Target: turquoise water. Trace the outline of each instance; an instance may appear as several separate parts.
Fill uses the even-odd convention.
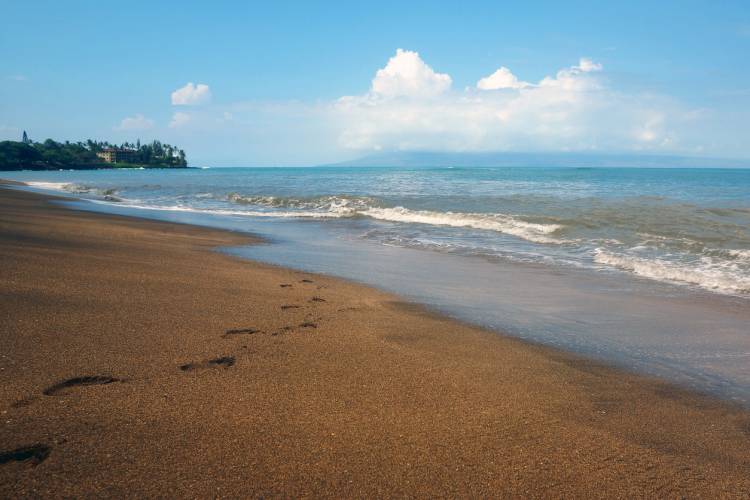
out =
[[[22,173],[8,176],[14,179],[41,182],[36,186],[60,189],[90,199],[144,209],[193,211],[221,215],[308,220],[349,220],[358,224],[359,237],[384,244],[491,259],[543,263],[553,266],[576,266],[598,271],[617,271],[681,285],[700,287],[720,294],[750,295],[750,169],[486,168],[424,168],[400,169],[378,168],[235,168],[179,171],[117,171]]]
[[[330,274],[377,286],[459,318],[536,342],[571,350],[750,405],[750,170],[732,169],[499,168],[238,168],[170,171],[21,172],[2,175],[42,189],[72,194],[85,200],[74,204],[78,208],[204,225],[260,234],[272,244],[228,249],[235,255],[314,272]]]

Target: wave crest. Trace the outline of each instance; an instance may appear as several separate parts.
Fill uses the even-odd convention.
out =
[[[347,213],[365,209],[376,204],[375,199],[368,197],[354,197],[333,195],[305,198],[269,196],[261,195],[247,196],[236,193],[231,193],[225,198],[231,202],[244,205],[251,205],[271,208],[275,209],[282,208],[301,210],[308,210],[327,211],[344,215]]]
[[[99,188],[82,184],[68,183],[44,182],[30,181],[26,185],[36,188],[48,190],[61,191],[73,194],[91,194],[102,197],[108,201],[122,201],[114,195],[117,195],[118,190],[114,188]]]
[[[558,244],[564,241],[550,236],[564,226],[557,224],[541,224],[524,221],[516,217],[504,214],[492,214],[430,211],[426,210],[414,210],[399,206],[395,207],[383,207],[372,197],[356,197],[336,195],[307,198],[301,198],[266,196],[245,196],[232,192],[226,197],[229,201],[246,205],[265,207],[272,209],[287,209],[287,211],[264,212],[263,216],[333,218],[356,217],[367,217],[378,220],[391,222],[421,224],[493,231],[518,237],[532,242],[550,244]]]
[[[750,278],[734,265],[726,262],[718,262],[706,256],[698,262],[685,263],[671,261],[655,258],[646,258],[623,254],[610,252],[598,247],[594,252],[594,259],[597,263],[625,270],[644,277],[661,281],[684,283],[695,285],[710,290],[733,294],[745,294],[750,293]]]
[[[542,224],[527,222],[509,215],[499,214],[458,213],[450,212],[416,211],[401,207],[394,208],[370,208],[361,212],[364,215],[375,219],[396,222],[426,224],[440,226],[461,227],[493,231],[511,235],[533,242],[559,244],[565,241],[549,236],[563,227],[557,224]]]

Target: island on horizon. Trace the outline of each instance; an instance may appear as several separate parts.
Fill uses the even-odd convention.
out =
[[[103,141],[89,139],[84,142],[58,142],[52,139],[47,139],[43,142],[33,142],[24,130],[21,141],[0,141],[0,170],[10,171],[21,170],[56,170],[60,169],[83,170],[122,168],[187,168],[186,151],[175,146],[155,140],[141,145],[140,138],[135,144],[127,142],[118,145]]]

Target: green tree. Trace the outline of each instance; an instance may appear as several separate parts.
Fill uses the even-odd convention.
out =
[[[5,141],[0,144],[0,170],[36,169],[37,170],[67,168],[77,169],[94,168],[99,168],[103,167],[103,161],[96,154],[105,148],[115,147],[107,141],[88,140],[75,142],[66,141],[62,143],[49,139],[42,142],[34,142],[25,135],[27,142],[21,141]],[[156,140],[147,144],[141,144],[139,139],[137,147],[126,163],[162,167],[170,167],[187,166],[186,156],[184,151],[170,144],[162,143]],[[126,148],[134,148],[132,143],[125,141],[121,147]]]

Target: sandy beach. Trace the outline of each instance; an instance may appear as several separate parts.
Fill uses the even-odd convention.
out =
[[[441,317],[397,297],[354,283],[241,260],[214,251],[217,247],[258,243],[248,236],[203,228],[69,210],[44,196],[2,188],[0,200],[0,496],[88,497],[449,496],[474,497],[747,497],[750,491],[750,413],[727,403],[682,390],[661,381],[620,371],[573,355],[530,344]]]

